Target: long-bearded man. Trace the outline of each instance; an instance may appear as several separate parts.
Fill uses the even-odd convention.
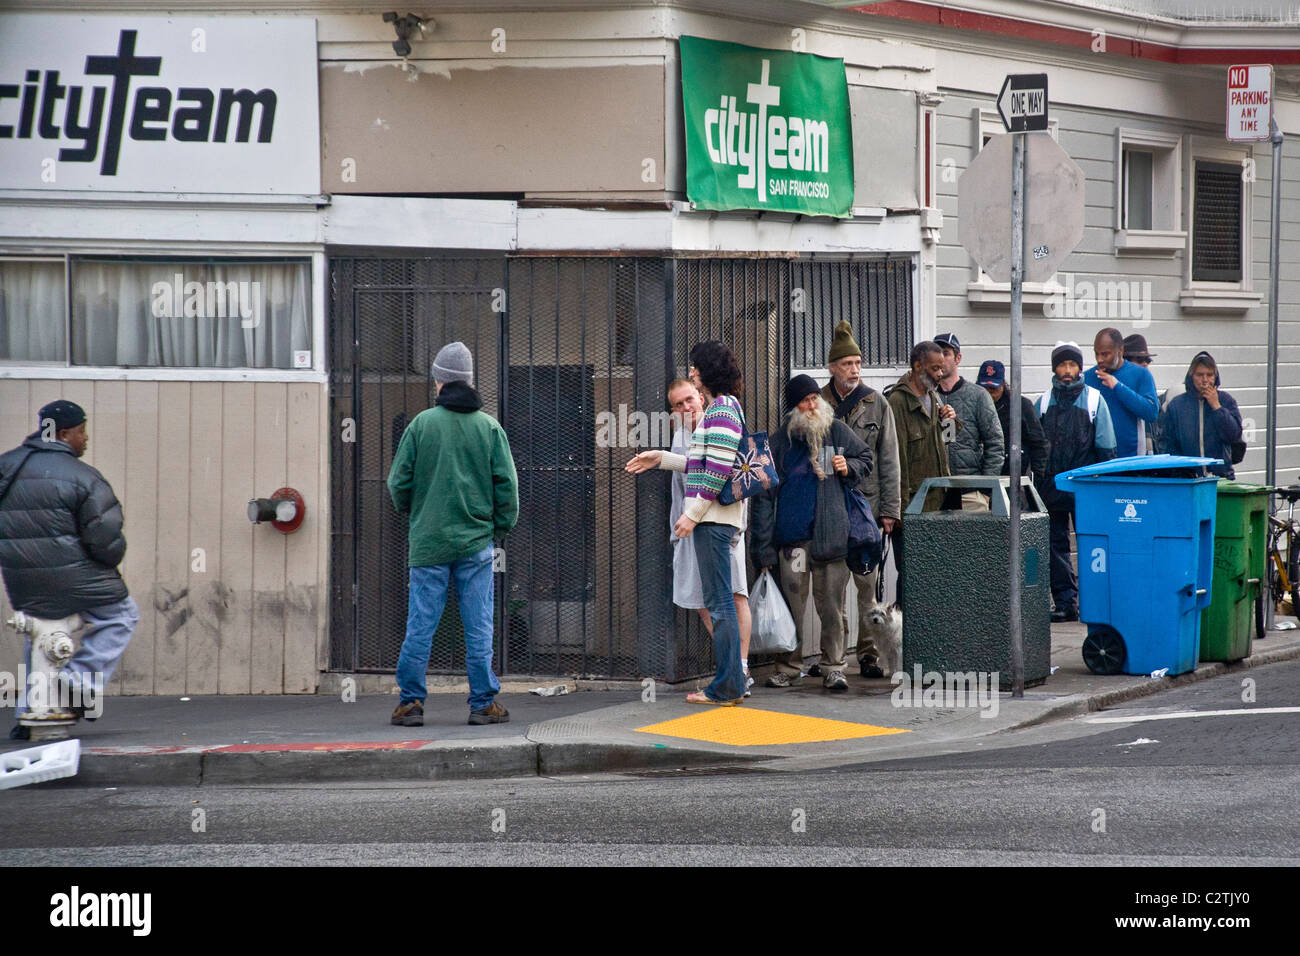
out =
[[[756,566],[766,570],[779,567],[779,583],[798,627],[797,649],[776,659],[776,672],[766,681],[769,687],[790,687],[801,679],[805,613],[810,587],[821,624],[821,666],[824,688],[835,692],[848,690],[842,613],[848,579],[848,516],[843,492],[872,471],[870,448],[845,423],[834,418],[834,411],[811,376],[799,375],[790,380],[784,392],[789,413],[769,444],[780,482],[778,487],[754,498],[751,519],[751,546]]]

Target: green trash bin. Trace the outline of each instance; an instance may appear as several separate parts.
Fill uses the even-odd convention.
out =
[[[903,523],[902,650],[903,671],[957,675],[997,673],[1000,690],[1012,689],[1008,556],[1010,523],[1009,477],[962,476],[925,479],[905,510]],[[1022,478],[1026,503],[1021,515],[1022,588],[1021,597],[1023,673],[1025,687],[1044,683],[1050,674],[1050,523],[1047,509],[1033,484]],[[990,495],[991,510],[982,512],[956,510],[922,511],[931,489],[952,490],[943,503],[959,505],[960,493],[977,489]]]
[[[1202,612],[1199,661],[1237,661],[1249,655],[1255,623],[1255,609],[1265,570],[1266,535],[1269,489],[1264,486],[1221,480],[1218,485],[1214,548],[1214,563],[1210,604]]]

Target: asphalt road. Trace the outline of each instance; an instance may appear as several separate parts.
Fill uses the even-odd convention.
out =
[[[657,773],[403,785],[90,789],[65,786],[18,789],[0,796],[0,865],[237,865],[646,864],[1198,865],[1300,864],[1300,746],[1300,711],[1107,723],[1097,718],[1300,706],[1299,662],[1259,668],[1178,689],[1119,708],[970,745],[967,752],[803,772]],[[1254,700],[1243,701],[1243,680],[1253,681]]]

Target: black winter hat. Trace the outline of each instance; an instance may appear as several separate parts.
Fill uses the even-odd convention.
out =
[[[787,409],[793,409],[805,398],[811,394],[818,394],[821,390],[814,379],[806,374],[801,374],[791,378],[785,388],[785,397]]]
[[[1082,352],[1079,346],[1073,341],[1068,342],[1058,341],[1051,354],[1051,362],[1053,371],[1063,360],[1072,359],[1082,368],[1083,364]]]
[[[56,432],[61,430],[74,428],[86,421],[86,415],[82,407],[73,402],[59,399],[44,406],[39,410],[38,430],[45,429],[47,421],[53,421]]]

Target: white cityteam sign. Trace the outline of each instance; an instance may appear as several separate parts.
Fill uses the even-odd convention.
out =
[[[1270,122],[1272,114],[1273,86],[1273,69],[1271,65],[1233,65],[1228,68],[1227,81],[1227,109],[1226,138],[1231,141],[1250,142],[1267,141],[1270,137]]]
[[[0,189],[159,193],[317,194],[320,186],[316,27],[313,18],[86,16],[0,14]]]

